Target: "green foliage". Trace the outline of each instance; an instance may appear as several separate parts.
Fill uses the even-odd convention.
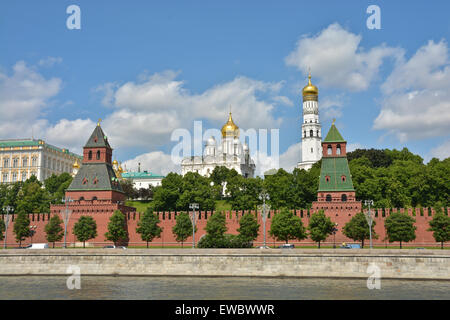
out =
[[[138,197],[138,192],[134,187],[133,183],[131,180],[123,179],[120,183],[121,186],[127,198],[127,199],[131,200],[139,198]]]
[[[416,237],[415,230],[417,229],[414,225],[415,219],[405,214],[400,213],[396,212],[391,214],[391,215],[385,219],[385,224],[387,235],[389,242],[393,242],[398,241],[400,242],[400,248],[402,248],[402,242],[406,242],[413,241]]]
[[[327,237],[333,233],[334,225],[330,218],[326,216],[323,210],[320,210],[316,213],[312,214],[309,223],[308,228],[310,236],[312,240],[318,243],[318,248],[320,248],[320,242],[325,240]]]
[[[16,238],[16,242],[19,242],[19,246],[21,246],[21,242],[31,235],[29,225],[30,225],[30,221],[27,214],[23,210],[19,210],[19,211],[14,222],[14,226],[13,230]]]
[[[450,241],[450,217],[441,212],[435,214],[433,218],[429,223],[430,227],[427,231],[432,231],[433,233],[433,237],[435,238],[436,242],[440,242],[441,244],[441,249],[443,249],[443,243],[449,241]]]
[[[205,228],[206,234],[200,240],[198,244],[198,248],[224,248],[228,247],[230,243],[227,240],[231,239],[225,236],[225,232],[227,231],[226,222],[226,218],[224,214],[216,212],[208,220]]]
[[[193,227],[192,222],[190,218],[188,213],[184,212],[181,212],[176,218],[176,223],[172,229],[173,234],[176,236],[176,241],[182,243],[182,248],[184,242],[188,237],[192,235]],[[197,231],[197,227],[195,227],[195,232]]]
[[[50,206],[50,198],[48,192],[43,188],[41,183],[33,176],[24,182],[20,190],[17,194],[18,198],[17,202],[17,210],[26,212],[27,213],[45,213],[49,212]]]
[[[349,222],[347,222],[343,229],[343,234],[347,237],[355,241],[362,241],[362,247],[364,247],[364,240],[370,238],[369,226],[365,217],[364,213],[360,212],[355,215]],[[377,222],[373,221],[371,226],[372,236],[373,239],[377,239],[378,235],[376,234],[374,228]]]
[[[260,177],[252,178],[245,178],[240,175],[230,178],[226,188],[230,198],[229,200],[232,206],[232,210],[256,210],[258,205],[261,203],[259,196],[263,189],[263,181]]]
[[[118,241],[125,241],[128,237],[128,233],[126,227],[126,218],[124,214],[119,210],[115,210],[113,214],[110,218],[110,220],[107,227],[108,231],[105,234],[105,236],[106,240],[113,241],[115,245]]]
[[[73,234],[76,236],[77,240],[83,242],[83,247],[85,247],[85,242],[88,240],[95,238],[97,235],[97,226],[95,220],[90,216],[81,216],[79,220],[75,223],[73,230]]]
[[[253,214],[248,213],[243,215],[239,221],[239,228],[236,230],[240,233],[239,234],[240,239],[244,242],[251,242],[257,238],[258,237],[259,225],[256,218]]]
[[[4,234],[6,229],[5,222],[2,220],[0,220],[0,240],[3,240],[4,238]]]
[[[56,240],[57,241],[59,241],[63,238],[64,234],[64,229],[61,225],[63,222],[61,218],[57,215],[55,215],[50,218],[49,222],[45,225],[46,238],[48,242],[52,242],[54,248]]]
[[[159,225],[160,221],[157,215],[153,213],[150,207],[144,214],[141,218],[135,231],[140,234],[143,241],[146,241],[148,247],[149,242],[153,241],[153,238],[160,237],[162,230]]]
[[[58,204],[62,203],[62,199],[65,195],[65,192],[71,183],[73,178],[69,173],[63,173],[59,175],[53,174],[48,178],[44,181],[45,189],[48,193],[50,199],[52,203],[58,203]]]
[[[204,177],[197,173],[191,172],[187,172],[182,179],[181,192],[178,199],[176,203],[176,208],[179,210],[187,210],[190,203],[198,203],[201,210],[214,210],[215,204],[215,194],[211,186],[211,179]]]
[[[284,241],[288,244],[288,241],[293,239],[302,240],[307,238],[306,230],[300,218],[296,216],[291,212],[287,209],[283,208],[279,213],[274,215],[271,222],[271,227],[269,231],[270,235],[280,241]]]

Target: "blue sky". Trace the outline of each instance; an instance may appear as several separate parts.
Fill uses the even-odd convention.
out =
[[[231,104],[235,123],[242,128],[280,128],[280,165],[290,170],[300,159],[301,89],[306,83],[307,66],[311,67],[313,81],[320,89],[319,106],[323,135],[327,132],[334,116],[339,129],[351,147],[409,149],[427,160],[434,156],[444,158],[450,156],[450,60],[448,53],[450,3],[446,1],[423,2],[397,1],[197,1],[55,1],[2,1],[0,5],[0,38],[3,44],[0,59],[0,138],[22,138],[34,135],[56,145],[79,151],[99,118],[104,119],[102,125],[115,149],[115,157],[133,169],[138,161],[151,171],[166,173],[177,168],[170,161],[170,154],[175,143],[170,141],[171,132],[178,128],[193,129],[193,120],[202,120],[204,128],[220,128],[226,120],[228,109]],[[81,8],[81,30],[68,30],[66,8],[74,3]],[[366,8],[374,3],[381,8],[381,30],[368,30]],[[273,163],[267,156],[262,167],[269,168]]]

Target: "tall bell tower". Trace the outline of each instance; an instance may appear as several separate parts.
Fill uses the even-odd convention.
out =
[[[301,169],[309,170],[315,162],[319,161],[322,157],[321,130],[321,125],[319,120],[318,103],[318,88],[311,83],[311,73],[309,73],[307,86],[304,87],[302,91],[303,101],[303,112],[302,135],[302,161],[296,166]]]

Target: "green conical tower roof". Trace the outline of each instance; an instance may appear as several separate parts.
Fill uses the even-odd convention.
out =
[[[333,123],[326,137],[323,142],[346,142],[341,135],[333,122]]]

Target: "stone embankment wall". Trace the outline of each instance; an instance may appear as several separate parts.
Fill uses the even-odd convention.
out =
[[[450,250],[409,250],[327,249],[316,250],[312,249],[190,249],[83,249],[48,249],[42,250],[10,249],[0,251],[0,276],[13,275],[67,275],[68,267],[74,265],[80,267],[81,275],[167,276],[201,276],[286,277],[325,277],[348,278],[367,278],[372,275],[373,271],[368,272],[368,267],[373,264],[379,268],[381,278],[414,279],[435,279],[450,280]]]

